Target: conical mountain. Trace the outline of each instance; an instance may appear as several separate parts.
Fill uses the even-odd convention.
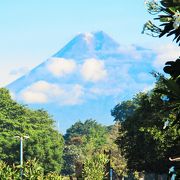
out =
[[[22,77],[11,83],[8,87],[17,100],[23,103],[29,104],[31,107],[44,108],[50,112],[60,124],[60,130],[63,131],[79,119],[84,120],[89,118],[93,118],[102,123],[107,124],[113,124],[112,118],[110,115],[110,110],[121,100],[130,98],[138,91],[146,89],[151,85],[153,81],[149,72],[152,72],[152,60],[155,56],[151,51],[141,47],[133,45],[129,46],[124,46],[120,45],[108,35],[102,31],[98,32],[90,33],[83,33],[79,34],[68,43],[64,47],[41,64],[33,69]]]

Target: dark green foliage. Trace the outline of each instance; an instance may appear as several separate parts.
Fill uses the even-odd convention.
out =
[[[84,123],[80,121],[77,122],[68,129],[66,134],[64,135],[66,144],[64,151],[63,160],[64,158],[64,164],[62,172],[65,175],[76,175],[82,178],[82,165],[85,164],[84,169],[85,176],[89,173],[93,172],[97,174],[98,167],[94,170],[95,166],[99,166],[101,170],[100,175],[103,171],[102,165],[98,164],[100,162],[95,162],[97,157],[98,157],[104,153],[104,150],[109,151],[110,149],[112,153],[111,156],[111,164],[114,169],[118,175],[126,175],[126,163],[124,159],[121,155],[117,145],[116,146],[115,141],[119,133],[118,130],[119,126],[118,122],[111,126],[103,126],[95,121],[90,119],[85,121]],[[91,168],[91,163],[93,164]]]
[[[164,72],[170,75],[172,75],[170,76],[174,79],[178,78],[176,81],[177,81],[180,86],[180,84],[179,79],[180,77],[179,78],[177,77],[180,76],[180,63],[180,58],[179,58],[175,61],[169,61],[165,63],[165,66],[163,70],[164,70]]]
[[[46,175],[45,176],[43,168],[40,165],[38,161],[35,159],[31,160],[28,160],[28,161],[24,163],[23,172],[23,180],[61,180],[65,179],[63,177],[59,175],[59,173],[54,172],[50,172]],[[14,165],[14,164],[11,166],[7,164],[2,161],[0,161],[0,179],[3,180],[20,180],[20,166],[18,165]]]
[[[170,7],[179,6],[180,5],[180,1],[178,0],[161,0],[161,4],[165,7]]]
[[[9,164],[19,164],[19,156],[20,140],[14,137],[17,136],[22,136],[27,135],[31,137],[23,141],[24,147],[24,160],[32,159],[37,158],[42,165],[46,172],[53,171],[60,171],[62,164],[63,139],[63,138],[54,128],[54,123],[53,119],[49,116],[47,112],[43,110],[32,110],[24,106],[19,104],[12,100],[7,89],[1,88],[0,91],[0,149],[1,159]]]
[[[155,75],[155,77],[161,81],[163,86],[160,86],[155,88],[155,92],[159,93],[166,98],[167,104],[166,109],[168,109],[170,111],[175,113],[176,117],[176,118],[173,123],[178,125],[180,128],[180,59],[175,60],[177,61],[171,61],[167,62],[165,68],[164,66],[164,71],[169,74],[170,74],[171,77],[169,78],[168,79],[161,75]]]
[[[76,166],[78,162],[83,162],[81,161],[85,158],[84,157],[82,153],[82,150],[75,145],[69,145],[64,148],[63,158],[64,160],[64,165],[62,170],[61,173],[65,175],[72,175],[76,173]]]
[[[86,158],[86,159],[84,163],[83,174],[83,178],[87,180],[103,180],[103,178],[105,174],[105,165],[108,161],[107,157],[105,156],[107,155],[101,154],[96,154],[94,155],[90,158]]]
[[[116,105],[114,109],[112,110],[111,111],[111,115],[115,118],[114,121],[121,121],[121,122],[125,120],[126,120],[127,117],[133,114],[133,113],[135,109],[135,104],[133,104],[133,102],[129,100],[130,101],[124,101],[121,103]]]
[[[151,32],[151,34],[149,35],[161,37],[165,35],[167,36],[171,36],[174,35],[173,41],[174,40],[176,40],[176,44],[180,42],[180,13],[179,15],[180,9],[180,3],[176,2],[172,0],[163,0],[159,3],[152,0],[150,0],[146,2],[146,5],[148,9],[148,12],[153,15],[161,13],[158,17],[154,18],[154,20],[157,20],[161,23],[158,26],[154,24],[150,21],[147,22],[144,27],[143,32]]]
[[[145,25],[143,31],[143,32],[148,31],[152,32],[152,36],[155,33],[159,35],[159,37],[161,37],[165,35],[169,36],[174,35],[174,41],[175,39],[178,44],[180,41],[180,2],[171,0],[161,0],[160,3],[151,0],[146,3],[148,10],[150,14],[154,14],[163,13],[156,18],[155,19],[159,21],[161,23],[158,27],[149,21]],[[167,108],[174,112],[176,115],[176,120],[173,124],[179,124],[180,126],[180,60],[179,58],[175,61],[170,61],[166,62],[164,69],[163,69],[165,73],[168,73],[171,77],[168,79],[161,77],[162,81],[165,86],[163,88],[161,87],[157,88],[156,91],[157,92],[167,97],[169,104],[168,102]],[[163,29],[160,28],[162,25]]]
[[[166,173],[168,170],[170,163],[168,157],[175,155],[180,151],[180,140],[179,142],[180,132],[177,126],[171,123],[166,131],[163,128],[164,123],[167,119],[173,122],[175,119],[175,114],[169,110],[167,112],[167,102],[161,99],[161,94],[158,94],[152,91],[148,93],[142,93],[138,94],[135,98],[131,100],[131,104],[134,104],[135,109],[132,114],[128,115],[124,121],[121,121],[121,133],[117,139],[117,142],[123,154],[127,160],[128,169],[133,171],[136,170],[140,172],[143,171],[149,172]],[[115,113],[113,116],[116,118]],[[157,86],[161,86],[158,83]],[[118,109],[115,111],[114,112],[118,111]],[[127,112],[127,110],[124,111]]]
[[[80,121],[77,122],[69,128],[64,136],[64,138],[67,144],[77,144],[87,143],[91,141],[94,141],[94,148],[98,148],[98,146],[100,146],[104,144],[106,140],[107,130],[106,132],[106,127],[101,125],[102,124],[98,124],[95,120],[90,119],[88,120],[87,120],[83,123]]]

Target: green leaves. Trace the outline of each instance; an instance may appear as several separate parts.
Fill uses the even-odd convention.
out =
[[[175,100],[180,100],[180,87],[174,80],[170,79],[164,79],[164,83],[171,92],[172,93],[171,98],[174,98],[174,100],[177,99]]]
[[[29,160],[24,164],[23,169],[23,179],[26,180],[64,180],[67,178],[64,178],[57,173],[55,172],[49,172],[46,176],[43,169],[39,163],[36,159],[32,159],[34,160]],[[0,161],[0,179],[3,180],[17,180],[21,179],[20,176],[20,167],[19,165],[15,165],[13,164],[12,166],[8,165],[2,161]]]
[[[63,158],[65,162],[64,165],[62,173],[66,175],[71,175],[78,171],[80,171],[76,169],[77,165],[76,164],[82,165],[85,159],[85,157],[91,157],[94,152],[99,151],[100,151],[102,147],[106,144],[107,138],[107,130],[105,126],[103,126],[95,121],[96,120],[89,119],[84,122],[84,123],[80,121],[77,122],[69,128],[64,136],[66,144],[66,146],[64,150],[64,154]]]
[[[23,141],[24,156],[24,160],[27,160],[35,158],[39,158],[39,163],[43,165],[45,172],[54,171],[60,172],[62,164],[62,157],[64,142],[62,135],[57,132],[54,128],[54,121],[45,110],[32,110],[24,106],[19,104],[13,100],[11,98],[7,89],[1,88],[0,91],[0,147],[4,147],[0,149],[1,159],[9,164],[19,164],[19,155],[20,141],[17,139],[15,139],[15,136],[27,135],[31,137],[27,140]]]
[[[165,67],[163,69],[165,73],[170,74],[173,79],[179,78],[177,77],[180,76],[180,58],[179,58],[175,61],[169,61],[165,63]]]
[[[134,109],[132,113],[125,117],[125,118],[121,123],[120,133],[117,139],[117,143],[123,154],[127,160],[127,165],[130,170],[142,171],[151,172],[166,172],[168,168],[168,158],[169,154],[178,144],[178,138],[180,135],[178,130],[178,126],[173,123],[176,121],[175,114],[171,109],[167,109],[168,102],[161,99],[161,94],[157,94],[154,89],[150,92],[146,93],[140,93],[131,100],[131,104],[134,104]],[[115,111],[114,117],[117,118],[119,114],[123,109],[115,106]],[[168,119],[170,122],[166,130],[163,129],[164,123]],[[157,86],[157,87],[166,86],[161,80]],[[124,109],[124,114],[126,113],[130,107],[126,106],[127,109]],[[170,82],[173,87],[172,83]]]
[[[111,115],[115,117],[114,121],[119,121],[123,122],[126,118],[127,120],[127,117],[132,115],[136,107],[136,106],[133,102],[129,100],[130,101],[124,101],[119,104],[116,105],[112,111],[111,109]]]
[[[145,33],[154,37],[160,37],[160,38],[165,35],[167,36],[171,36],[174,35],[173,41],[174,40],[176,40],[176,44],[180,42],[180,13],[179,15],[180,8],[180,4],[175,2],[172,0],[164,0],[160,1],[160,4],[154,1],[155,0],[149,0],[151,1],[146,1],[146,5],[149,13],[153,15],[161,13],[157,18],[154,18],[154,20],[158,20],[161,24],[157,26],[153,23],[150,21],[149,21],[144,25],[143,32],[151,32],[151,34],[149,33]]]
[[[39,180],[43,179],[43,168],[41,167],[36,159],[32,159],[34,160],[28,160],[25,165],[23,169],[23,179],[34,180]]]
[[[171,76],[171,78],[167,79],[163,77],[158,77],[160,78],[162,82],[162,86],[160,88],[160,86],[155,88],[155,92],[160,94],[162,98],[163,97],[167,97],[165,98],[166,104],[166,111],[168,110],[176,115],[176,120],[173,122],[176,124],[180,127],[180,77],[179,62],[180,62],[178,58],[175,62],[171,61],[166,63],[167,66],[164,68],[165,72],[169,73]]]
[[[87,158],[84,163],[83,174],[83,178],[84,178],[88,180],[103,180],[104,174],[105,176],[105,165],[108,161],[108,160],[106,156],[107,155],[101,154],[94,154],[91,158]]]
[[[0,162],[0,179],[3,180],[12,180],[10,179],[18,180],[19,178],[19,172],[14,165],[12,167],[6,164],[5,162],[1,161]]]
[[[174,7],[179,5],[179,4],[178,0],[177,1],[175,0],[161,0],[161,4],[165,7]]]

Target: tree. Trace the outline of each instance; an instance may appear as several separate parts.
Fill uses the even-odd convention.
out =
[[[66,145],[64,149],[63,155],[64,165],[63,163],[63,168],[61,172],[64,175],[68,175],[70,176],[75,175],[76,171],[76,166],[78,162],[82,163],[85,158],[83,155],[82,150],[75,145]]]
[[[19,140],[14,137],[17,136],[22,136],[27,135],[31,137],[28,140],[24,141],[24,160],[34,159],[35,158],[39,159],[39,162],[42,166],[46,172],[55,171],[59,172],[61,168],[62,164],[62,157],[63,147],[64,143],[62,135],[57,132],[54,128],[54,122],[47,112],[43,110],[32,110],[25,106],[19,104],[13,100],[11,98],[7,89],[1,88],[0,91],[0,149],[1,159],[9,164],[19,164],[19,150],[20,144]]]
[[[25,164],[23,168],[24,172],[23,175],[23,179],[26,180],[61,180],[65,180],[65,178],[64,178],[57,173],[55,172],[50,172],[46,175],[44,172],[43,168],[40,166],[39,162],[35,159],[31,160],[28,160]],[[11,180],[11,179],[15,180],[19,180],[20,179],[20,175],[19,170],[20,166],[18,165],[9,165],[2,161],[0,161],[0,179],[3,180],[7,180],[7,179]]]
[[[121,136],[123,132],[121,130],[121,123],[120,125],[119,120],[116,121],[114,125],[108,126],[108,131],[107,140],[106,144],[102,147],[102,150],[105,150],[106,153],[107,151],[110,157],[110,165],[118,176],[121,177],[127,176],[127,171],[128,173],[126,159],[122,156],[121,151],[121,150],[116,143],[116,139],[120,136]],[[113,109],[119,108],[119,106],[117,106]],[[119,113],[117,113],[118,115],[116,116],[119,116]],[[125,120],[124,118],[123,121]],[[125,104],[125,101],[124,102]],[[109,154],[110,153],[112,154]]]
[[[160,3],[158,1],[153,0],[149,1],[146,1],[147,7],[150,14],[155,14],[163,13],[154,19],[158,20],[161,24],[157,26],[155,25],[150,21],[147,22],[144,27],[143,32],[148,32],[149,30],[152,34],[151,35],[157,34],[160,38],[165,35],[169,36],[173,35],[175,36],[173,40],[176,40],[176,44],[177,42],[179,46],[180,44],[180,3],[179,1],[167,0],[161,0]],[[180,76],[180,59],[178,56],[176,61],[169,60],[171,61],[166,62],[164,69],[163,69],[165,73],[167,73],[171,76],[168,79],[163,77],[163,82],[166,87],[165,89],[159,89],[158,92],[162,94],[166,95],[169,100],[169,102],[168,107],[172,109],[172,111],[176,111],[176,121],[173,123],[176,123],[180,125]],[[165,27],[162,30],[161,27]]]
[[[76,171],[80,172],[82,169],[82,165],[86,162],[91,162],[95,160],[93,159],[97,157],[101,154],[104,154],[104,151],[108,151],[111,150],[111,166],[115,171],[118,176],[126,175],[126,163],[125,159],[121,156],[120,151],[120,150],[116,144],[115,141],[119,134],[119,124],[117,121],[114,125],[108,126],[103,126],[95,121],[90,119],[91,120],[86,120],[84,123],[80,121],[77,122],[69,128],[64,136],[66,141],[66,145],[63,158],[65,163],[64,162],[64,167],[62,173],[66,175],[71,175],[75,174],[75,172],[78,174]],[[75,167],[79,166],[80,168],[78,169]]]
[[[168,158],[170,155],[175,156],[180,152],[180,130],[179,126],[180,122],[180,81],[179,58],[175,61],[168,61],[165,65],[164,72],[170,74],[170,78],[166,78],[162,75],[156,74],[158,81],[155,88],[151,92],[138,94],[135,98],[130,101],[124,102],[118,105],[111,111],[113,116],[115,117],[115,121],[120,121],[121,125],[121,130],[122,132],[117,139],[117,142],[122,152],[127,160],[127,165],[130,170],[153,172],[167,172],[170,164]],[[170,36],[174,35],[174,39],[179,46],[180,39],[180,4],[172,0],[165,0],[159,1],[151,0],[149,1],[145,1],[147,6],[148,12],[153,15],[161,14],[153,20],[158,20],[159,25],[156,25],[149,21],[144,25],[143,32],[153,36],[161,37],[165,35]]]
[[[127,114],[126,119],[122,121],[120,121],[121,125],[121,130],[122,132],[117,139],[117,142],[121,151],[127,160],[127,165],[129,170],[133,171],[137,170],[138,171],[155,172],[160,173],[167,172],[170,163],[168,160],[169,154],[174,154],[178,152],[179,140],[180,131],[178,129],[176,125],[170,124],[168,131],[164,131],[162,122],[164,122],[169,118],[173,123],[175,114],[171,112],[166,110],[167,104],[166,100],[161,99],[161,95],[156,93],[152,90],[151,92],[147,93],[141,93],[131,100],[131,104],[135,105],[132,107],[136,107],[132,113],[133,114]],[[114,108],[112,112],[117,112],[117,116],[119,116],[118,110],[123,111],[119,106],[115,106],[116,110]],[[113,114],[115,118],[116,120],[116,114]],[[129,111],[126,109],[125,113]],[[161,86],[159,83],[157,86]]]
[[[103,154],[96,154],[94,155],[90,158],[86,158],[85,162],[84,163],[83,174],[83,178],[87,179],[88,180],[103,180],[104,174],[105,176],[105,164],[106,164],[108,160],[106,156]]]
[[[111,111],[111,115],[115,118],[114,121],[124,121],[128,116],[132,115],[136,107],[136,105],[130,100],[126,101],[124,101],[116,105],[114,109],[112,110]]]
[[[106,143],[107,139],[107,128],[96,122],[95,120],[89,119],[84,122],[84,123],[80,121],[77,122],[69,128],[64,136],[66,146],[65,149],[63,158],[65,163],[62,172],[66,175],[73,175],[76,171],[80,171],[81,167],[84,162],[86,158],[91,158],[93,154],[97,151],[101,151],[104,144]],[[76,169],[76,165],[80,166],[80,169]]]

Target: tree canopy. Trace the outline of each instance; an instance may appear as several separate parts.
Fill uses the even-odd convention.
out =
[[[161,94],[155,92],[156,87],[162,87],[162,82],[158,82],[153,90],[147,93],[140,93],[135,96],[131,101],[131,103],[128,99],[127,103],[132,106],[125,106],[128,108],[124,110],[124,105],[126,102],[123,102],[115,107],[112,111],[112,115],[114,116],[115,120],[119,119],[121,125],[120,129],[121,133],[117,139],[117,143],[123,154],[127,160],[127,165],[129,169],[133,171],[136,170],[140,172],[144,171],[148,172],[152,172],[163,173],[167,172],[170,164],[168,158],[172,156],[177,156],[180,149],[180,130],[177,125],[173,123],[176,119],[176,115],[174,112],[167,108],[167,100],[163,98]],[[168,120],[171,122],[166,130],[164,128],[164,123]],[[119,118],[120,111],[123,115],[123,110],[126,115],[124,119]],[[129,107],[131,111],[133,105],[133,110],[131,113],[127,113]]]
[[[62,135],[58,133],[55,129],[54,125],[54,121],[50,115],[44,110],[33,110],[12,100],[8,90],[1,88],[0,91],[0,149],[1,159],[9,164],[19,164],[19,156],[20,140],[15,137],[29,136],[30,138],[23,141],[24,145],[24,160],[27,160],[37,158],[42,166],[46,171],[55,171],[59,172],[61,170],[62,162],[62,157],[63,147],[64,141]]]
[[[83,170],[85,176],[87,177],[87,174],[93,172],[98,174],[98,170],[101,175],[106,170],[102,167],[106,164],[98,164],[101,162],[97,162],[97,159],[102,160],[104,156],[104,151],[108,151],[111,150],[111,165],[114,169],[118,175],[126,175],[126,163],[124,159],[120,154],[118,147],[115,143],[115,141],[118,136],[119,132],[118,133],[119,124],[117,123],[111,126],[104,126],[91,119],[89,119],[83,122],[79,121],[74,124],[69,128],[64,136],[66,144],[65,145],[65,149],[63,159],[64,157],[64,167],[62,173],[66,175],[71,175],[75,173],[77,174],[79,171]],[[94,170],[95,166],[99,166],[100,170],[95,169]],[[75,168],[78,166],[80,169]],[[84,170],[82,165],[84,164]],[[92,163],[92,168],[91,166]]]

